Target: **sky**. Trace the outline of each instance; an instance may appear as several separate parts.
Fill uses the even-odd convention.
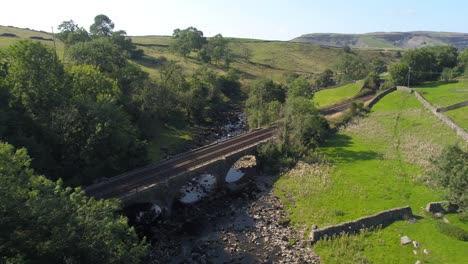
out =
[[[0,5],[0,25],[21,27],[51,32],[63,21],[72,20],[88,30],[96,15],[105,13],[115,24],[115,30],[125,30],[129,36],[146,35],[171,35],[174,29],[192,26],[203,31],[206,36],[212,36],[220,33],[224,36],[276,40],[289,40],[307,33],[362,33],[382,31],[414,31],[418,30],[460,32],[468,32],[468,23],[466,19],[468,12],[468,0],[394,0],[390,1],[368,0],[357,1],[353,0],[236,0],[138,0],[124,1],[116,0],[4,0]]]

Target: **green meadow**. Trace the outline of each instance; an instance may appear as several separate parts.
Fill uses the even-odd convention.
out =
[[[312,225],[325,226],[355,219],[392,208],[410,205],[419,220],[416,224],[403,221],[397,222],[384,229],[355,236],[348,236],[335,240],[318,242],[314,249],[325,263],[413,263],[418,259],[426,263],[465,263],[468,259],[467,244],[438,232],[434,226],[436,220],[424,214],[422,209],[428,202],[442,200],[445,194],[441,191],[428,187],[428,173],[432,165],[431,158],[438,156],[444,146],[457,143],[467,148],[466,143],[457,137],[455,133],[441,122],[422,106],[413,95],[403,92],[395,92],[388,95],[375,105],[368,117],[357,120],[332,137],[319,149],[323,161],[313,165],[302,164],[281,176],[275,185],[275,191],[285,202],[292,221],[299,228],[308,228]],[[414,255],[410,246],[404,247],[400,246],[399,241],[401,235],[408,235],[433,253]],[[468,223],[462,223],[464,228],[468,230]]]
[[[314,94],[314,102],[317,104],[318,108],[324,108],[343,101],[353,98],[359,91],[362,87],[362,82],[354,83],[349,84],[339,87],[331,89],[327,89],[319,91]]]

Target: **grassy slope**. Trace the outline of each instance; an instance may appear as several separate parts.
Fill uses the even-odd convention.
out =
[[[412,95],[401,92],[396,92],[387,96],[375,106],[369,117],[362,120],[331,138],[320,150],[334,165],[314,165],[309,168],[297,168],[291,172],[282,176],[275,186],[276,193],[285,199],[293,222],[307,227],[313,224],[323,226],[351,220],[383,210],[401,206],[410,205],[416,214],[420,213],[422,207],[428,202],[442,199],[442,194],[428,188],[421,183],[425,177],[425,170],[431,167],[429,157],[438,154],[444,145],[456,143],[464,144],[453,132],[422,107]],[[411,224],[404,222],[398,222],[383,230],[358,237],[352,236],[337,244],[332,242],[320,243],[315,249],[326,263],[351,263],[359,261],[352,256],[361,256],[376,263],[414,263],[416,258],[408,247],[402,249],[399,245],[399,235],[405,234],[420,242],[434,253],[426,257],[419,256],[423,263],[457,263],[468,260],[467,252],[463,250],[467,244],[444,236],[436,231],[433,226],[435,220],[425,217],[417,224]],[[345,253],[351,249],[360,252]],[[338,258],[338,251],[345,259]]]
[[[460,126],[466,131],[468,131],[468,107],[464,107],[446,112],[443,113],[452,119],[452,120]]]
[[[412,88],[418,92],[426,98],[432,104],[439,107],[443,107],[467,100],[468,100],[468,82],[447,83],[439,82],[433,82]]]
[[[249,81],[261,78],[270,78],[276,81],[283,81],[285,72],[295,72],[310,76],[321,72],[327,68],[333,68],[339,57],[344,51],[340,48],[322,47],[315,45],[287,42],[229,38],[230,44],[230,48],[237,56],[241,56],[245,48],[252,50],[252,58],[248,61],[237,59],[232,63],[232,67],[238,69],[242,74],[244,81]],[[168,46],[171,42],[171,38],[166,36],[143,36],[141,37],[132,37],[133,41],[137,43],[154,46],[140,46],[148,56],[156,59],[163,56],[170,60],[175,60],[189,73],[203,64],[196,60],[196,54],[191,54],[191,57],[185,59],[170,52]],[[368,50],[356,50],[356,52],[361,55],[367,60],[378,57],[390,62],[395,60],[393,51],[384,52]],[[146,69],[155,75],[158,70],[157,65],[147,65]],[[210,65],[209,67],[219,72],[223,72],[227,69]],[[142,65],[146,65],[143,61]]]
[[[437,82],[429,83],[413,88],[420,93],[432,104],[438,107],[443,107],[447,106],[467,100],[468,100],[468,82],[464,81],[463,82],[451,83]],[[468,107],[465,107],[450,111],[443,113],[448,116],[455,122],[468,131],[468,114],[467,116]]]
[[[46,33],[48,32],[35,31],[27,29],[23,29],[12,27],[0,26],[0,34],[7,33],[14,34],[18,37],[11,38],[13,37],[8,37],[0,36],[0,49],[5,48],[14,43],[22,39],[30,39],[30,37],[41,37],[45,39],[51,39],[53,38],[52,34]],[[56,45],[57,51],[59,55],[63,53],[63,45],[60,41],[56,41]],[[55,47],[53,41],[47,40],[38,40],[41,42],[51,47]]]
[[[314,102],[316,102],[319,108],[323,108],[337,103],[351,98],[357,94],[362,87],[362,83],[352,83],[336,88],[322,90],[314,94]]]

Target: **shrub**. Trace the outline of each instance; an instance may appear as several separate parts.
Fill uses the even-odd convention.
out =
[[[437,221],[435,225],[436,229],[440,232],[446,235],[454,238],[461,241],[468,241],[468,231],[465,230],[457,226],[447,223],[441,221]]]

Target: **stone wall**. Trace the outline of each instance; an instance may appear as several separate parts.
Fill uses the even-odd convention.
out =
[[[437,117],[442,121],[445,123],[454,130],[456,131],[456,133],[467,141],[468,141],[468,132],[467,132],[462,128],[451,120],[450,118],[443,114],[437,111],[437,109],[431,104],[422,96],[418,93],[414,91],[414,90],[407,87],[402,86],[398,86],[397,89],[398,90],[406,91],[414,94],[415,96],[423,105],[425,107],[429,110]]]
[[[454,204],[452,204],[447,201],[442,201],[440,202],[432,202],[427,204],[425,209],[426,209],[427,212],[432,213],[456,213],[458,209],[458,206]]]
[[[412,212],[411,207],[408,206],[404,207],[396,208],[380,212],[376,214],[358,219],[353,221],[341,223],[341,224],[320,228],[312,231],[310,235],[310,241],[314,243],[324,238],[329,237],[329,238],[344,233],[348,234],[360,232],[363,229],[367,229],[374,228],[380,226],[384,227],[389,225],[395,221],[404,219],[412,216]]]
[[[394,87],[386,90],[377,95],[368,102],[367,106],[370,108],[374,105],[382,98],[388,94],[396,90],[396,87]]]
[[[451,105],[446,107],[442,107],[437,109],[437,112],[444,112],[456,109],[463,107],[468,106],[468,100],[465,101]]]

